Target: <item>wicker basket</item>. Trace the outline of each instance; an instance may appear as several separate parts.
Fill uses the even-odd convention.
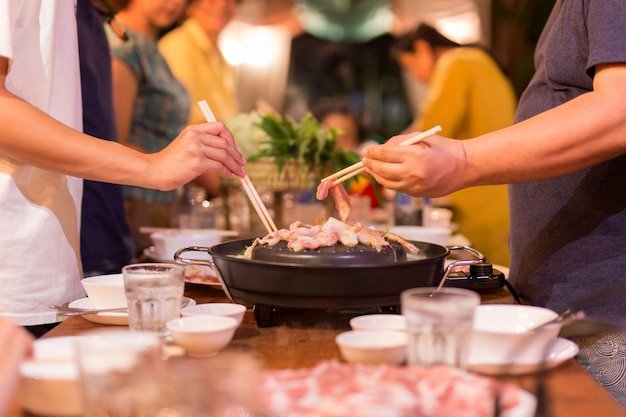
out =
[[[248,176],[256,188],[267,188],[276,191],[299,191],[308,190],[316,186],[319,180],[317,170],[309,172],[307,167],[303,166],[296,161],[286,161],[279,173],[279,168],[272,158],[248,162],[245,167]],[[233,180],[225,180],[227,185],[234,185]]]

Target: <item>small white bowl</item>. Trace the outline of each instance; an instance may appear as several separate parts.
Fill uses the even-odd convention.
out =
[[[150,237],[155,247],[155,251],[162,261],[174,261],[174,255],[179,249],[192,246],[211,247],[221,242],[222,236],[218,233],[197,233],[171,232],[153,232]],[[207,252],[191,252],[184,255],[192,259],[211,259]]]
[[[200,316],[190,316],[178,318],[168,321],[167,328],[175,344],[184,348],[188,356],[199,357],[210,356],[217,353],[230,343],[238,326],[237,319],[231,317],[221,316],[204,315]]]
[[[89,299],[94,308],[100,309],[117,308],[123,308],[127,307],[127,300],[124,289],[123,274],[117,274],[103,275],[88,277],[81,280],[81,283],[86,292]]]
[[[390,330],[359,330],[343,332],[336,336],[335,340],[342,356],[348,362],[353,363],[376,364],[392,364],[399,365],[406,362],[407,354],[407,333]]]
[[[245,305],[233,303],[205,303],[186,307],[181,310],[181,314],[183,317],[192,316],[204,316],[208,315],[234,317],[237,321],[237,325],[240,325],[247,310]]]
[[[397,314],[371,314],[354,317],[350,321],[350,325],[353,330],[385,330],[406,331],[406,319],[404,316]]]
[[[549,309],[535,306],[519,305],[491,304],[476,306],[469,351],[469,363],[478,364],[535,363],[542,360],[546,355],[551,344],[555,342],[561,327],[560,323],[551,324],[535,330],[532,329],[557,317],[557,313]]]
[[[75,358],[75,344],[81,336],[60,337],[41,339],[34,342],[33,353],[33,358],[20,363],[20,382],[18,390],[18,400],[23,409],[33,414],[62,417],[82,415],[83,407],[81,390],[79,382],[79,373]]]
[[[444,246],[447,244],[451,234],[451,228],[437,227],[415,226],[408,225],[404,226],[400,226],[393,226],[389,227],[389,231],[408,240],[431,243]]]

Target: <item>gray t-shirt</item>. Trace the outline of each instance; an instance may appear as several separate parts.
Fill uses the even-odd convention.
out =
[[[593,318],[626,324],[626,154],[588,169],[552,179],[509,185],[511,211],[511,280],[518,292],[532,304],[546,306],[558,311],[568,307],[583,309]],[[558,0],[537,46],[535,57],[536,73],[520,101],[516,122],[524,120],[592,90],[596,64],[626,61],[626,2],[622,0],[601,1],[583,0]]]

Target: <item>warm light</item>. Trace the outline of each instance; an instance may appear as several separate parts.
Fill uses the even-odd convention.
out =
[[[247,64],[259,68],[268,66],[275,60],[278,55],[277,49],[282,43],[282,28],[278,27],[248,25],[241,22],[232,22],[223,32],[220,38],[220,48],[226,60],[232,65],[236,65]]]
[[[488,45],[489,39],[483,33],[482,19],[490,20],[488,16],[481,16],[479,4],[486,3],[485,10],[490,8],[491,0],[423,0],[419,1],[411,0],[394,0],[394,9],[401,26],[401,32],[422,22],[432,25],[445,36],[454,41],[461,44],[471,44],[476,43]]]
[[[450,39],[461,44],[470,44],[480,42],[481,34],[480,17],[476,11],[467,11],[465,13],[453,16],[445,17],[441,17],[437,22],[437,27],[440,32]]]
[[[273,29],[265,27],[257,27],[247,32],[244,41],[245,48],[248,52],[246,61],[251,65],[257,67],[264,67],[274,60],[276,55],[276,47],[280,44]]]
[[[225,58],[227,62],[234,66],[242,64],[245,60],[245,51],[243,46],[241,42],[237,39],[230,37],[224,37],[220,39],[220,49]]]

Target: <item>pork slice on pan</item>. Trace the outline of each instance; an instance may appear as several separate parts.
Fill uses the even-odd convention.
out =
[[[347,221],[351,208],[350,199],[347,192],[344,187],[340,184],[333,186],[330,190],[334,199],[336,208],[340,218],[343,222]]]
[[[340,217],[343,222],[347,221],[351,208],[350,200],[347,192],[341,184],[333,185],[332,184],[334,180],[332,178],[321,182],[318,186],[316,193],[316,198],[319,200],[324,200],[328,195],[329,191],[330,191],[335,202],[335,206]]]

